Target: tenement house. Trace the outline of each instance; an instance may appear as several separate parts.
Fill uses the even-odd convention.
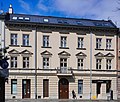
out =
[[[75,18],[54,17],[48,16],[31,15],[23,14],[18,14],[10,13],[6,14],[5,27],[5,46],[9,46],[8,56],[10,57],[9,64],[9,74],[8,83],[5,84],[5,89],[6,89],[5,93],[6,99],[17,98],[15,99],[30,98],[32,99],[37,98],[64,99],[72,99],[72,90],[74,90],[78,99],[107,99],[111,91],[113,99],[117,99],[117,76],[116,67],[117,59],[116,55],[117,51],[116,47],[117,41],[116,43],[117,37],[117,27],[113,24],[111,20],[106,21],[104,20],[79,19]]]

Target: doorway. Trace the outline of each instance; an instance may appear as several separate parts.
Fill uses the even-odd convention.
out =
[[[30,79],[23,79],[22,82],[22,98],[30,98],[31,91],[30,88]]]
[[[97,88],[96,92],[97,90],[97,98],[98,96],[101,92],[101,83],[99,82],[98,81],[97,85],[96,89]]]
[[[69,81],[65,78],[61,78],[59,81],[59,99],[69,99]]]

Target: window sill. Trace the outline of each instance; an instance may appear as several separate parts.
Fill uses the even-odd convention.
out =
[[[51,48],[53,47],[49,47],[41,46],[41,48]]]
[[[23,47],[33,47],[29,45],[28,46],[24,45],[23,45],[20,46]]]
[[[75,48],[78,50],[86,50],[86,48]]]
[[[95,50],[103,50],[105,49],[100,49],[96,48]]]
[[[114,49],[105,49],[105,51],[114,51]]]
[[[20,45],[8,45],[11,47],[20,47]]]
[[[58,47],[61,49],[69,49],[69,47]]]

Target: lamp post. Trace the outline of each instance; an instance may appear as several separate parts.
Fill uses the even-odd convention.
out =
[[[90,33],[90,99],[91,101],[92,91],[92,33]]]

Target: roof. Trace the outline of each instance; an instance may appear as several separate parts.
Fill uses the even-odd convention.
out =
[[[103,20],[97,20],[85,19],[69,18],[61,17],[45,16],[34,15],[20,14],[10,14],[10,19],[8,21],[14,22],[29,23],[27,22],[31,23],[44,24],[53,24],[57,25],[55,24],[59,25],[60,24],[64,25],[68,26],[66,25],[73,26],[83,26],[98,27],[102,27],[113,28],[117,28],[115,24],[110,20],[107,21]]]

